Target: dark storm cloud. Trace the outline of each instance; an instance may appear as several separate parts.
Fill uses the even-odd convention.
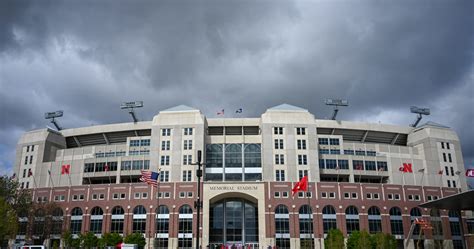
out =
[[[145,107],[138,112],[141,119],[150,120],[159,110],[180,104],[187,104],[200,109],[208,116],[214,116],[216,111],[224,108],[229,113],[242,106],[246,117],[259,116],[266,108],[286,102],[307,108],[319,118],[330,117],[331,109],[322,105],[325,97],[347,98],[352,105],[339,113],[342,119],[409,124],[415,118],[407,112],[410,105],[431,106],[433,114],[429,119],[450,126],[460,135],[466,164],[474,165],[474,137],[469,131],[474,119],[472,108],[474,67],[473,60],[474,35],[473,1],[403,1],[393,2],[375,1],[339,2],[241,1],[107,1],[81,2],[9,1],[0,2],[0,91],[2,113],[12,117],[0,122],[2,133],[2,167],[10,167],[18,135],[25,130],[44,127],[43,112],[58,109],[65,109],[65,116],[61,121],[65,127],[128,121],[127,114],[118,109],[120,102],[130,100],[145,100]]]

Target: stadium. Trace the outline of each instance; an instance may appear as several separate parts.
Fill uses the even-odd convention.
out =
[[[462,152],[457,134],[450,128],[430,121],[417,127],[318,119],[306,109],[286,104],[282,104],[268,109],[258,118],[206,118],[199,110],[183,105],[160,111],[151,121],[146,121],[90,126],[56,131],[49,128],[24,132],[17,145],[14,171],[21,187],[31,189],[35,201],[41,203],[54,202],[60,207],[54,214],[53,234],[47,238],[39,231],[32,232],[35,243],[49,245],[54,241],[60,241],[62,231],[68,230],[77,235],[89,231],[98,235],[111,232],[122,234],[142,233],[147,241],[147,248],[193,248],[198,238],[202,248],[324,248],[324,239],[331,228],[339,228],[345,237],[357,230],[366,230],[371,233],[383,232],[394,235],[400,248],[415,248],[416,244],[429,248],[464,248],[466,235],[474,233],[474,223],[469,212],[420,208],[420,204],[462,192],[467,190]],[[201,208],[197,218],[198,177],[196,176],[198,151],[202,151]],[[19,217],[20,229],[16,242],[26,240],[28,217]],[[411,225],[420,218],[426,218],[434,228],[425,232],[418,226]],[[291,192],[306,175],[308,180],[304,191]],[[158,179],[150,185],[141,181],[142,171],[147,174],[149,180]],[[196,228],[199,219],[201,223],[199,237]]]

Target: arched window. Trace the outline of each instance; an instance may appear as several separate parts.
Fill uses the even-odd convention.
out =
[[[347,234],[351,234],[353,232],[351,231],[356,231],[360,230],[359,227],[359,214],[357,208],[354,206],[350,206],[348,207],[347,207],[345,212],[346,214],[346,222]]]
[[[71,211],[71,217],[70,230],[72,234],[80,234],[81,232],[83,216],[82,208],[76,207]]]
[[[160,249],[168,248],[169,226],[169,211],[167,207],[163,205],[160,205],[156,210],[156,237],[155,248]]]
[[[140,205],[139,205],[135,207],[133,211],[133,223],[132,232],[135,233],[145,233],[146,227],[146,210],[144,206]]]
[[[373,206],[368,209],[368,214],[369,232],[372,233],[382,232],[381,217],[379,207]]]
[[[402,235],[404,234],[403,229],[403,223],[401,209],[397,207],[392,207],[389,212],[390,216],[391,232],[394,235]]]
[[[113,233],[117,233],[121,234],[123,233],[124,223],[124,209],[120,206],[116,206],[112,209],[111,224],[111,232]]]
[[[58,207],[59,208],[55,208],[52,213],[52,221],[51,234],[56,235],[60,235],[62,232],[62,227],[64,216],[62,209]]]
[[[36,236],[43,237],[45,221],[45,211],[42,209],[38,209],[35,211],[34,220],[34,229],[33,234]]]
[[[334,207],[330,205],[328,205],[324,207],[322,212],[323,220],[323,226],[324,234],[328,234],[329,230],[338,228],[337,227],[336,212]]]
[[[416,218],[421,218],[422,216],[422,214],[420,209],[416,207],[415,207],[411,209],[410,213],[411,219],[411,223],[413,223]],[[420,233],[420,227],[419,225],[415,225],[415,227],[413,231],[413,235],[419,235]]]
[[[308,205],[304,205],[300,207],[299,212],[299,216],[300,238],[300,247],[303,248],[314,248],[313,234],[313,215],[311,207]]]
[[[275,231],[276,245],[278,248],[285,249],[290,248],[290,239],[289,226],[290,228],[289,221],[289,212],[287,207],[283,205],[278,205],[275,210]]]
[[[226,144],[225,147],[225,168],[242,168],[242,144]],[[226,171],[225,176],[225,181],[242,181],[242,173],[227,173]]]
[[[19,220],[18,233],[16,234],[21,235],[26,235],[27,231],[28,221],[28,212],[24,210],[20,210],[18,214],[18,222]]]
[[[103,215],[103,210],[99,207],[95,206],[91,211],[90,226],[90,231],[94,233],[95,234],[102,234]]]
[[[247,168],[261,168],[261,148],[260,144],[245,144],[244,147],[244,167]],[[261,180],[262,178],[262,174],[260,173],[245,173],[244,175],[245,181],[252,181]]]
[[[181,248],[192,248],[193,231],[192,227],[193,223],[192,221],[193,217],[193,212],[192,208],[188,205],[184,205],[180,207],[179,212],[179,218],[178,239],[178,247]]]
[[[431,224],[433,228],[433,236],[442,236],[434,239],[442,240],[443,231],[442,227],[442,223],[440,214],[439,209],[431,209],[430,214],[431,220]]]

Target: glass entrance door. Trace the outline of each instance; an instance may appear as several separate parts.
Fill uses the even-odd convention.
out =
[[[211,205],[210,210],[210,228],[209,232],[210,244],[215,246],[224,245],[224,248],[235,246],[235,248],[243,248],[247,245],[258,243],[258,213],[257,205],[248,201],[241,199],[225,199]]]

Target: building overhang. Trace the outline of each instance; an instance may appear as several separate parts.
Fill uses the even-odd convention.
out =
[[[424,203],[418,206],[425,208],[433,208],[451,210],[474,210],[474,190],[469,190],[471,191],[468,191],[453,195],[436,200]]]

